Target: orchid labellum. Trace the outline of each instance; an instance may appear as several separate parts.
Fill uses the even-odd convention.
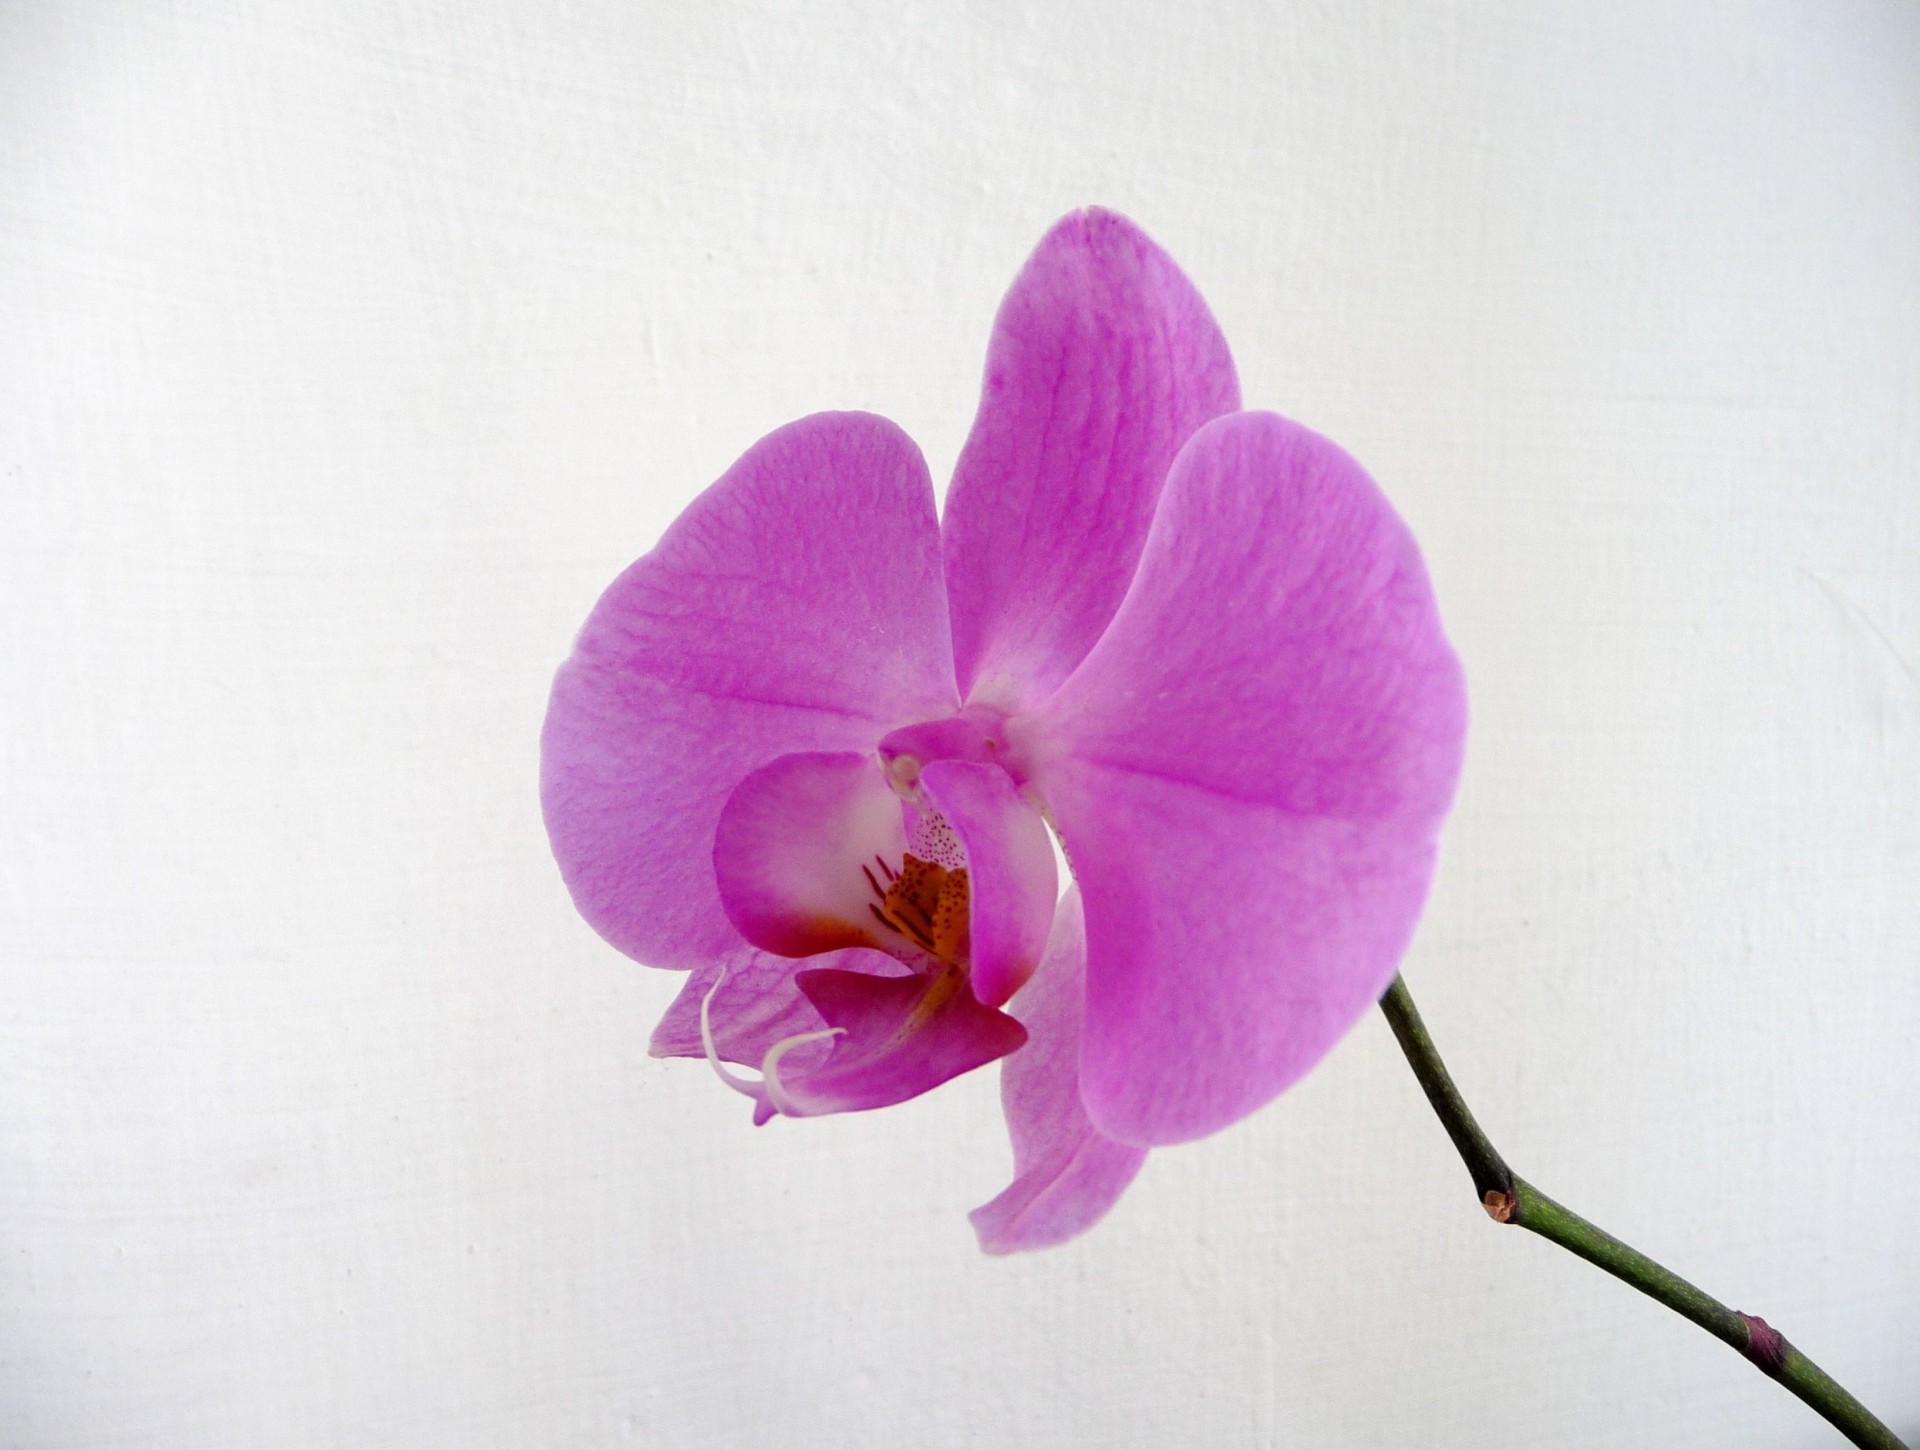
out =
[[[1016,1177],[973,1221],[990,1252],[1040,1247],[1081,1233],[1116,1201],[1151,1148],[1208,1135],[1257,1109],[1310,1069],[1386,989],[1417,922],[1461,764],[1466,695],[1415,541],[1376,484],[1336,445],[1280,415],[1242,410],[1230,352],[1202,299],[1166,254],[1124,217],[1093,209],[1061,220],[1018,275],[993,328],[981,405],[939,518],[927,464],[899,428],[867,413],[817,413],[752,446],[599,600],[555,682],[543,738],[543,803],[554,850],[580,912],[611,944],[642,962],[692,975],[653,1037],[656,1055],[706,1056],[763,1120],[881,1108],[999,1059]],[[1058,879],[1054,837],[1073,879]]]

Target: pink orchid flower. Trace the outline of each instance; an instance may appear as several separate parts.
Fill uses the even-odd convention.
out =
[[[1466,694],[1414,540],[1376,484],[1336,445],[1277,414],[1241,411],[1231,355],[1204,302],[1169,257],[1126,218],[1095,209],[1061,220],[1018,276],[995,321],[981,404],[940,520],[926,462],[898,427],[867,413],[814,414],[760,440],[605,592],[556,678],[543,736],[543,803],[554,850],[579,911],[611,944],[642,962],[693,973],[652,1039],[656,1056],[706,1056],[764,1121],[882,1107],[1000,1058],[1016,1177],[972,1219],[989,1252],[1041,1247],[1083,1232],[1117,1200],[1152,1146],[1197,1139],[1250,1114],[1309,1070],[1385,990],[1416,925],[1462,760]],[[1050,830],[1070,867],[1073,886],[1061,896]]]

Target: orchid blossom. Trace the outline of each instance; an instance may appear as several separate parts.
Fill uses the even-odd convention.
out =
[[[1465,692],[1415,541],[1376,484],[1332,442],[1274,413],[1243,411],[1228,346],[1198,293],[1167,255],[1126,218],[1092,209],[1057,223],[1019,274],[995,321],[978,414],[939,518],[927,464],[899,428],[868,413],[817,413],[760,440],[604,592],[557,677],[543,735],[543,803],[554,850],[579,911],[612,945],[643,963],[692,973],[652,1040],[656,1056],[706,1056],[763,1120],[885,1107],[1003,1057],[1002,1094],[1016,1158],[1013,1184],[972,1217],[989,1252],[1041,1247],[1079,1234],[1113,1205],[1152,1147],[1203,1137],[1253,1112],[1309,1070],[1384,992],[1415,929],[1462,760]],[[1062,895],[1054,838],[1073,878]]]

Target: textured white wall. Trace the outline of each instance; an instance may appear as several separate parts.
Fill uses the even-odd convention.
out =
[[[699,1064],[648,1061],[646,1033],[678,982],[620,959],[575,918],[548,857],[535,799],[535,742],[549,676],[600,587],[750,440],[803,411],[867,407],[901,420],[944,476],[970,418],[991,310],[1027,250],[1059,212],[1096,200],[1132,213],[1185,263],[1233,341],[1248,397],[1330,432],[1371,466],[1422,536],[1475,696],[1468,780],[1408,975],[1481,1116],[1523,1172],[1739,1305],[1765,1313],[1898,1425],[1920,1427],[1920,10],[1909,4],[785,4],[48,5],[0,10],[0,1445],[57,1447],[685,1447],[1814,1446],[1833,1437],[1720,1345],[1541,1242],[1488,1224],[1377,1018],[1272,1109],[1207,1143],[1160,1154],[1106,1225],[1070,1249],[1004,1262],[978,1256],[962,1213],[998,1189],[1009,1164],[991,1071],[889,1112],[758,1130]]]

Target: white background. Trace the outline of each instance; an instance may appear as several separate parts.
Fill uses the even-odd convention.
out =
[[[1765,1314],[1907,1434],[1920,1433],[1920,9],[1906,3],[1648,4],[506,4],[445,0],[396,6],[6,4],[0,35],[0,1446],[57,1447],[729,1447],[1822,1446],[1838,1439],[1720,1344],[1535,1238],[1490,1225],[1376,1016],[1275,1106],[1204,1144],[1158,1154],[1113,1217],[1071,1248],[1003,1262],[978,1255],[963,1212],[999,1190],[1009,1165],[991,1070],[886,1113],[763,1128],[698,1063],[649,1061],[644,1042],[679,980],[621,959],[575,918],[548,855],[534,788],[546,684],[599,589],[759,433],[820,407],[870,407],[902,422],[944,478],[970,419],[992,309],[1026,252],[1058,213],[1095,200],[1131,213],[1182,260],[1233,341],[1248,399],[1327,431],[1371,466],[1421,536],[1474,692],[1471,756],[1436,895],[1406,971],[1471,1100],[1521,1171],[1739,1306]]]

